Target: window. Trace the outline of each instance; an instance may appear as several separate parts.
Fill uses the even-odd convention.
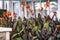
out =
[[[20,2],[18,1],[13,1],[13,13],[14,11],[17,15],[17,19],[16,17],[17,20],[20,15],[21,17],[20,12]]]
[[[0,3],[0,8],[1,10],[3,5],[1,4],[3,4],[1,0]]]
[[[5,8],[8,12],[9,10],[9,1],[4,1],[4,10]]]

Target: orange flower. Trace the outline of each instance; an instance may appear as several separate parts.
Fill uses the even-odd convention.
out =
[[[22,3],[21,1],[21,5],[25,6],[25,2],[23,1]]]
[[[5,17],[9,17],[8,13],[4,14],[7,16]]]
[[[11,12],[9,10],[8,15],[11,16]]]
[[[47,1],[45,5],[47,6],[45,7],[49,7],[49,2]]]
[[[43,11],[43,7],[41,7],[37,10],[39,11]]]
[[[4,12],[3,16],[6,17],[8,17],[8,12]]]
[[[56,16],[57,12],[53,12],[54,16]]]
[[[15,18],[17,14],[16,13],[15,11],[13,14]]]
[[[4,17],[8,17],[11,16],[11,12],[9,11],[5,12],[3,14]]]
[[[30,7],[27,3],[26,8],[27,9],[31,8]]]
[[[30,13],[32,14],[33,12],[34,11],[30,9]]]
[[[4,11],[3,16],[6,17],[5,13],[7,12],[5,12]]]
[[[10,15],[9,16],[10,12],[8,11],[7,10],[6,15],[8,18]]]

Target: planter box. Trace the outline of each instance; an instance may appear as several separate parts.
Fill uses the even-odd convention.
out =
[[[12,28],[8,28],[0,27],[0,40],[10,40],[10,31],[12,31]]]

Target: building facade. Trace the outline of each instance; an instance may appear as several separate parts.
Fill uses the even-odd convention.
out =
[[[59,5],[60,3],[59,3],[59,0],[0,0],[1,5],[0,6],[1,9],[6,9],[7,11],[11,11],[12,12],[12,18],[15,18],[13,17],[13,12],[16,12],[17,13],[17,20],[19,16],[22,18],[25,16],[26,18],[35,17],[35,15],[33,16],[30,14],[30,12],[27,13],[27,11],[24,5],[24,12],[23,12],[23,9],[21,5],[21,3],[22,1],[25,1],[27,5],[27,3],[30,5],[30,9],[35,10],[35,12],[32,13],[36,14],[36,17],[38,17],[38,13],[43,13],[41,15],[44,15],[42,16],[43,17],[45,14],[44,14],[46,12],[47,13],[47,15],[51,15],[51,18],[53,14],[52,14],[53,11],[57,11],[59,13],[57,14],[58,19],[60,19],[60,17],[59,18],[60,14],[59,14],[60,12],[59,12],[60,10],[59,8],[60,8],[60,5]],[[45,8],[45,2],[48,1],[50,2],[50,7],[48,8],[47,9]],[[41,12],[38,11],[38,9],[41,6],[43,7],[43,11]],[[34,7],[36,7],[34,8]],[[34,4],[35,4],[35,5]],[[46,9],[46,10],[45,9]],[[47,11],[47,12],[46,11]],[[28,15],[27,15],[28,14]]]

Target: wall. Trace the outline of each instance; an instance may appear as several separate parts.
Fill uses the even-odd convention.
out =
[[[60,22],[60,0],[58,0],[58,15],[57,15],[59,19]]]

